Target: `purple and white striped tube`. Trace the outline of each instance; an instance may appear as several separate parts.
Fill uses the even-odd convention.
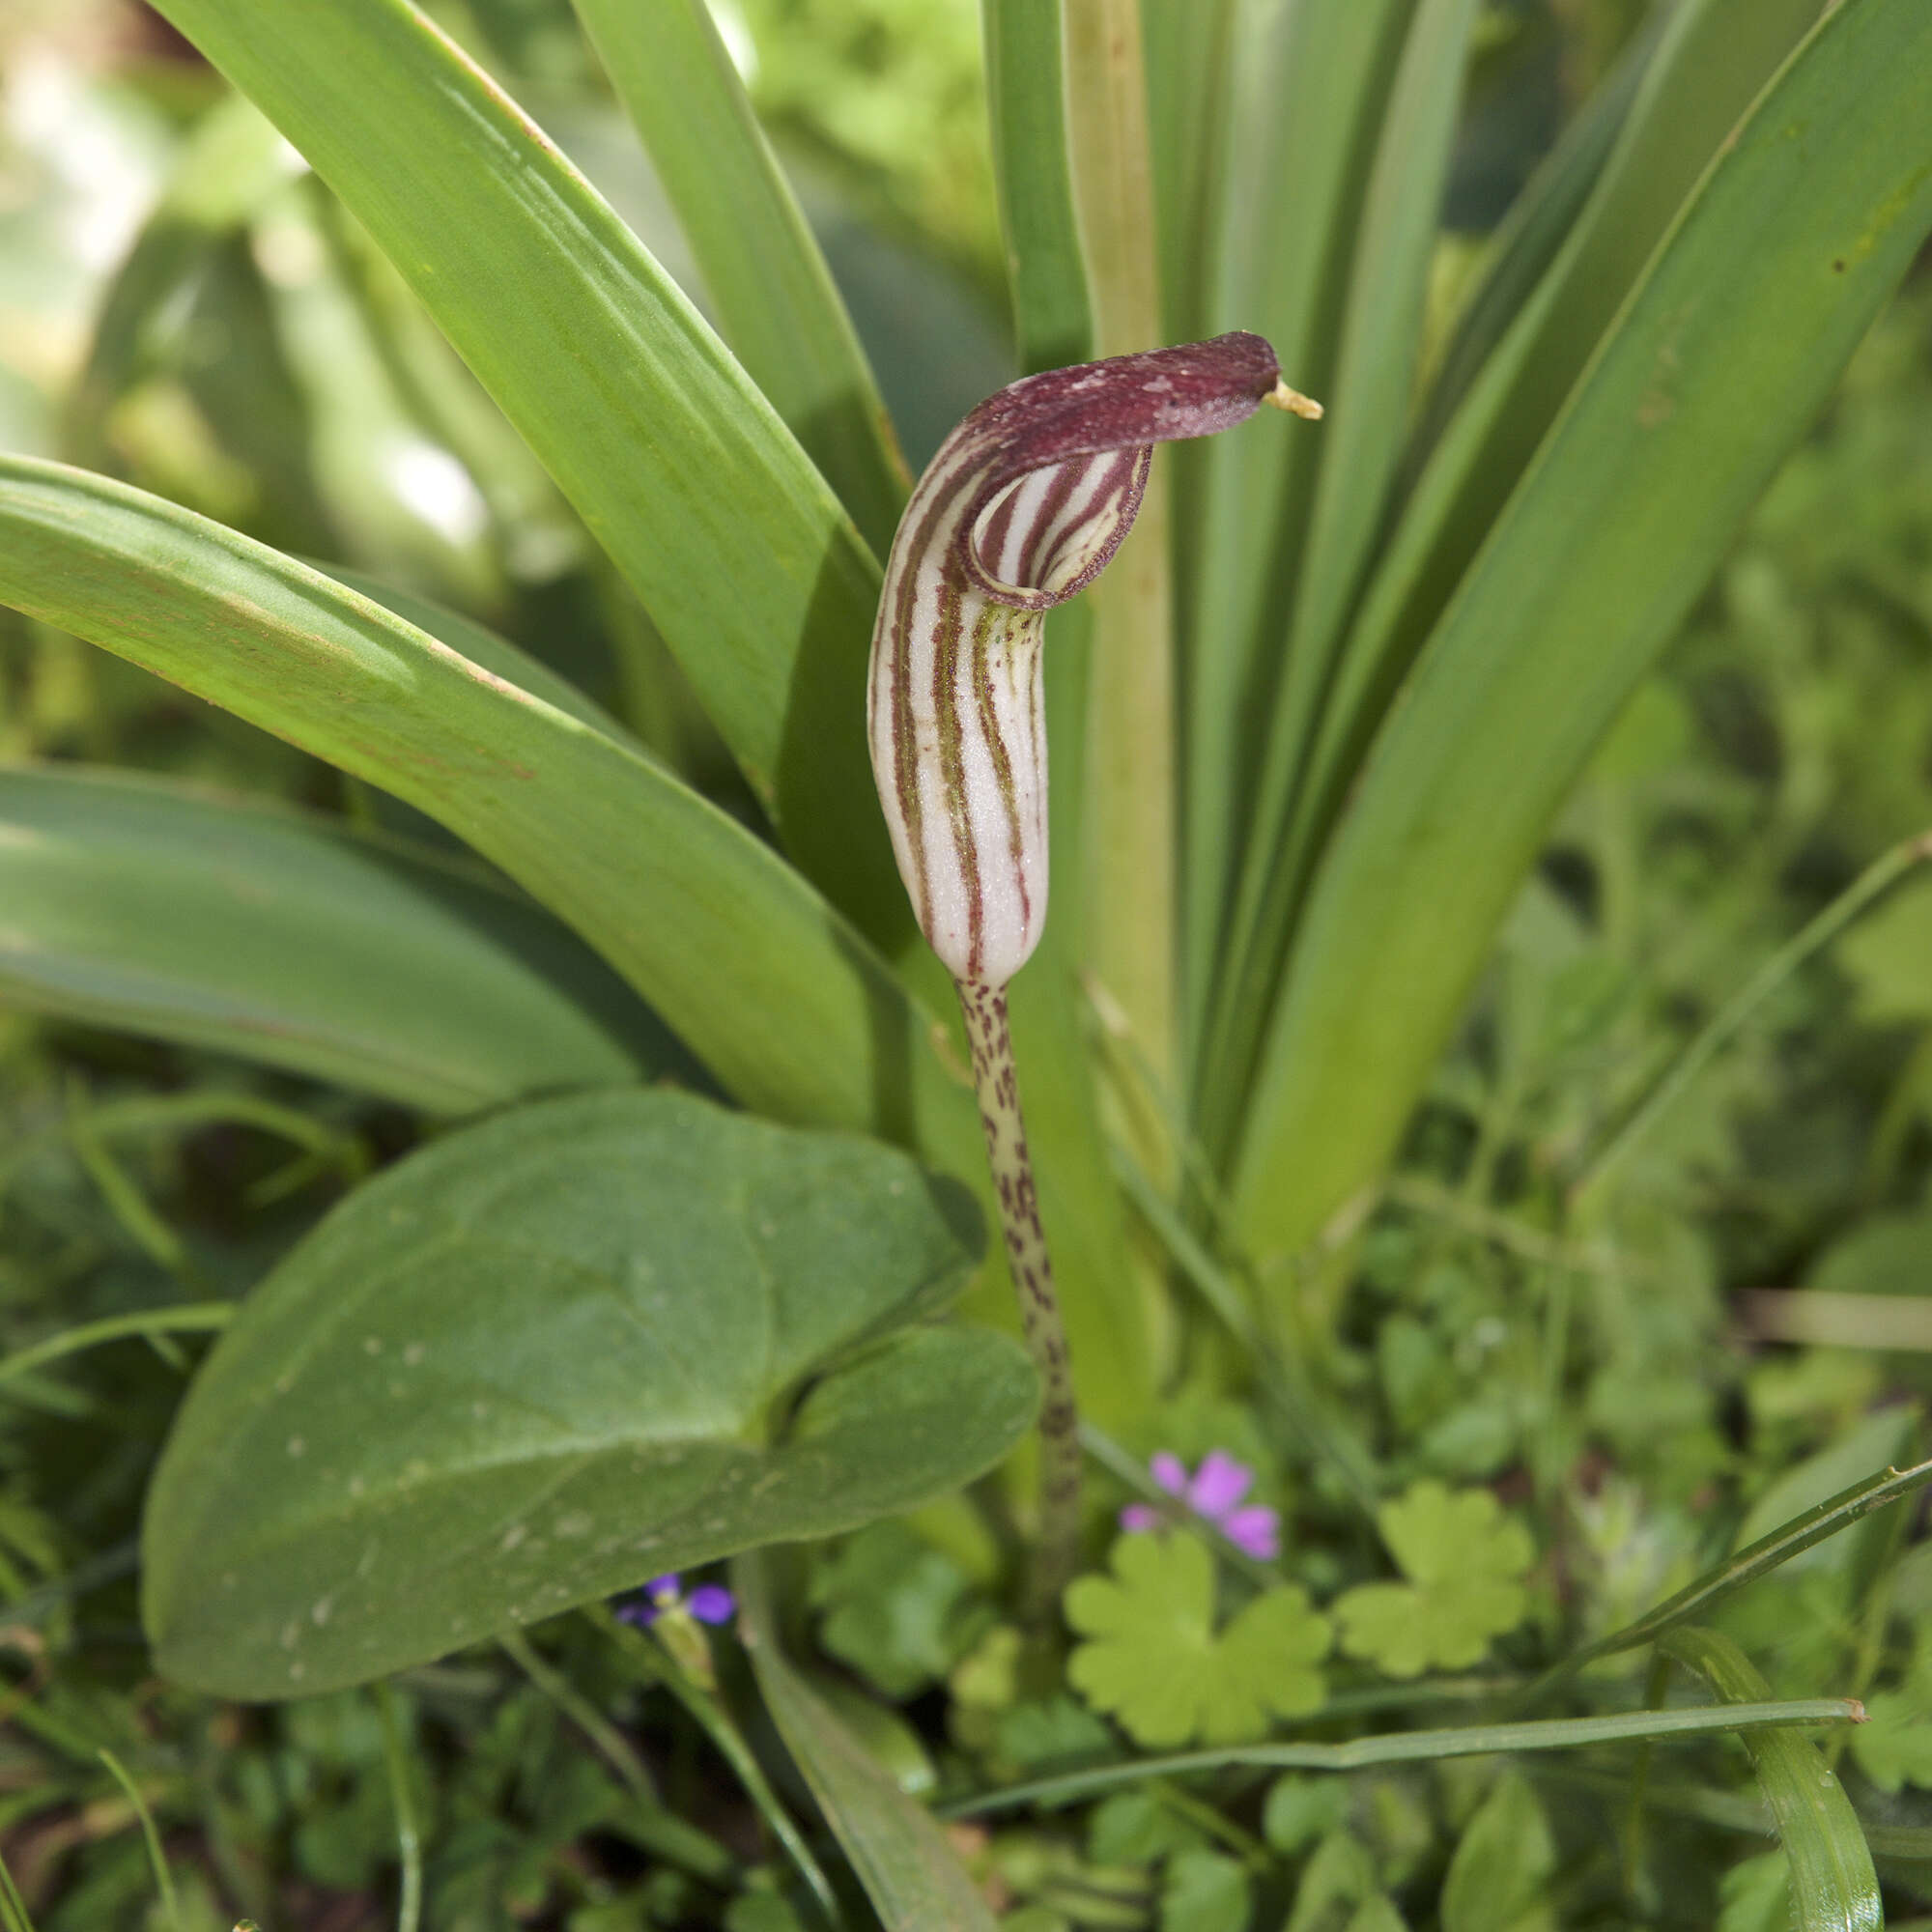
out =
[[[1265,402],[1312,417],[1321,410],[1283,384],[1272,348],[1255,334],[1235,332],[1203,342],[1045,372],[1018,382],[982,402],[951,434],[920,480],[894,543],[871,647],[867,722],[873,771],[902,876],[928,942],[961,983],[997,988],[1008,982],[1038,943],[1047,902],[1047,757],[1039,664],[1044,611],[1082,590],[1108,563],[1137,513],[1154,443],[1208,435],[1244,420]]]

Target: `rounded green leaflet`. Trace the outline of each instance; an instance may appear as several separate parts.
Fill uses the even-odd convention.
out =
[[[200,1372],[177,1419],[149,1496],[143,1542],[143,1617],[161,1670],[199,1690],[252,1699],[304,1694],[376,1677],[670,1572],[767,1542],[842,1531],[956,1486],[994,1463],[1031,1422],[1037,1381],[1009,1339],[926,1321],[957,1290],[981,1250],[980,1221],[964,1189],[861,1137],[781,1128],[670,1091],[627,1091],[537,1103],[446,1137],[361,1188],[312,1231],[258,1289]]]

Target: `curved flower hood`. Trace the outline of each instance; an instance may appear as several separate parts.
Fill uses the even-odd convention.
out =
[[[1243,421],[1266,401],[1308,416],[1321,411],[1282,384],[1273,349],[1259,336],[1238,331],[1202,342],[1050,371],[1019,381],[978,406],[949,436],[917,486],[894,542],[873,639],[868,684],[868,731],[874,774],[901,873],[928,942],[959,981],[1002,987],[1030,956],[1041,932],[1047,902],[1047,759],[1039,663],[1044,612],[1092,582],[1124,538],[1138,509],[1154,443],[1208,435]]]

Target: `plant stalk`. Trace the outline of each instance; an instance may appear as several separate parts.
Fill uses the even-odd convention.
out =
[[[975,1082],[1010,1271],[1020,1309],[1023,1337],[1042,1379],[1043,1395],[1038,1423],[1041,1461],[1038,1538],[1028,1594],[1029,1611],[1040,1621],[1050,1616],[1078,1565],[1082,1456],[1066,1336],[1043,1232],[1020,1104],[1005,988],[961,980],[956,982],[972,1055]]]

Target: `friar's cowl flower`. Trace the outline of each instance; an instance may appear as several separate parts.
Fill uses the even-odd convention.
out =
[[[1242,422],[1265,403],[1314,417],[1321,409],[1284,384],[1272,348],[1258,335],[1236,331],[1210,340],[1044,372],[1019,381],[980,404],[950,435],[918,484],[892,547],[871,650],[867,719],[873,771],[900,870],[926,939],[959,982],[1002,988],[1030,955],[1039,937],[1047,905],[1047,774],[1040,654],[1044,613],[1092,582],[1124,538],[1140,504],[1154,443],[1205,436]]]
[[[655,1577],[645,1584],[641,1595],[617,1605],[614,1614],[622,1621],[647,1629],[667,1613],[680,1610],[700,1622],[718,1627],[730,1621],[736,1610],[735,1599],[728,1588],[715,1583],[699,1584],[687,1595],[682,1590],[679,1577],[674,1573]]]
[[[1164,1451],[1151,1458],[1150,1470],[1159,1487],[1181,1501],[1194,1514],[1214,1524],[1234,1545],[1260,1560],[1272,1561],[1279,1555],[1279,1520],[1277,1512],[1264,1505],[1241,1505],[1254,1481],[1254,1471],[1218,1449],[1210,1451],[1191,1477],[1179,1459]],[[1162,1511],[1149,1504],[1131,1504],[1121,1511],[1120,1525],[1128,1531],[1151,1531],[1164,1526]]]

